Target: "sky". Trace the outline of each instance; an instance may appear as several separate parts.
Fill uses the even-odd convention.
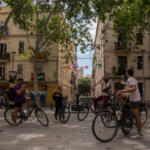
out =
[[[84,69],[83,70],[84,76],[89,75],[90,74],[91,76],[92,72],[92,59],[88,59],[91,58],[92,58],[94,53],[94,51],[87,51],[86,53],[82,54],[79,49],[79,47],[77,47],[77,58],[78,65],[79,67],[83,67],[84,68],[84,66],[88,66],[88,69]],[[93,41],[94,42],[95,41],[96,29],[97,23],[93,23],[93,24],[90,29],[89,31],[91,34]],[[89,58],[87,59],[78,59],[79,58]]]

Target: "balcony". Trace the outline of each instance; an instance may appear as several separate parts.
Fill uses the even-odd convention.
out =
[[[116,75],[117,76],[125,75],[126,73],[126,68],[120,67],[113,67],[112,70],[112,74]]]
[[[0,62],[7,63],[5,62],[9,62],[10,57],[10,53],[4,53],[6,54],[0,53]]]
[[[8,27],[6,27],[4,34],[4,35],[8,35]],[[0,28],[0,31],[2,31],[3,27],[2,25]]]
[[[120,42],[114,42],[115,44],[115,52],[122,52],[124,50],[126,52],[130,52],[131,50],[131,44],[129,43],[128,45],[124,45]]]
[[[45,73],[37,73],[38,79],[38,81],[45,81]],[[31,81],[34,81],[34,73],[31,73]]]

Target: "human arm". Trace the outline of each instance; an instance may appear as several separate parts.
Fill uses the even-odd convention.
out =
[[[23,85],[20,90],[18,90],[17,89],[16,94],[19,95],[25,90],[25,85]]]
[[[122,93],[124,93],[135,92],[136,91],[136,87],[135,83],[131,80],[128,80],[128,81],[130,88],[129,89],[121,90],[116,94],[116,97]]]
[[[107,92],[111,87],[111,83],[109,81],[107,85],[103,90],[103,92]]]
[[[127,86],[127,82],[121,81],[121,84]]]

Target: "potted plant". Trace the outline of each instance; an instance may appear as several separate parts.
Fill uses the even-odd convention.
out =
[[[9,61],[10,55],[9,51],[8,53],[7,51],[4,55],[5,59],[8,59]]]

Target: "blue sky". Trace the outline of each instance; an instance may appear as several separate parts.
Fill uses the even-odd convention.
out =
[[[86,76],[88,74],[92,74],[92,59],[77,59],[78,65],[79,67],[83,67],[87,65],[88,67],[88,69],[84,69],[84,76]],[[79,47],[77,47],[77,58],[92,58],[93,56],[94,51],[88,51],[84,54],[81,54],[80,49],[79,51]],[[90,29],[89,31],[91,34],[93,41],[93,43],[95,39],[96,29],[97,23],[93,23],[93,24]]]

